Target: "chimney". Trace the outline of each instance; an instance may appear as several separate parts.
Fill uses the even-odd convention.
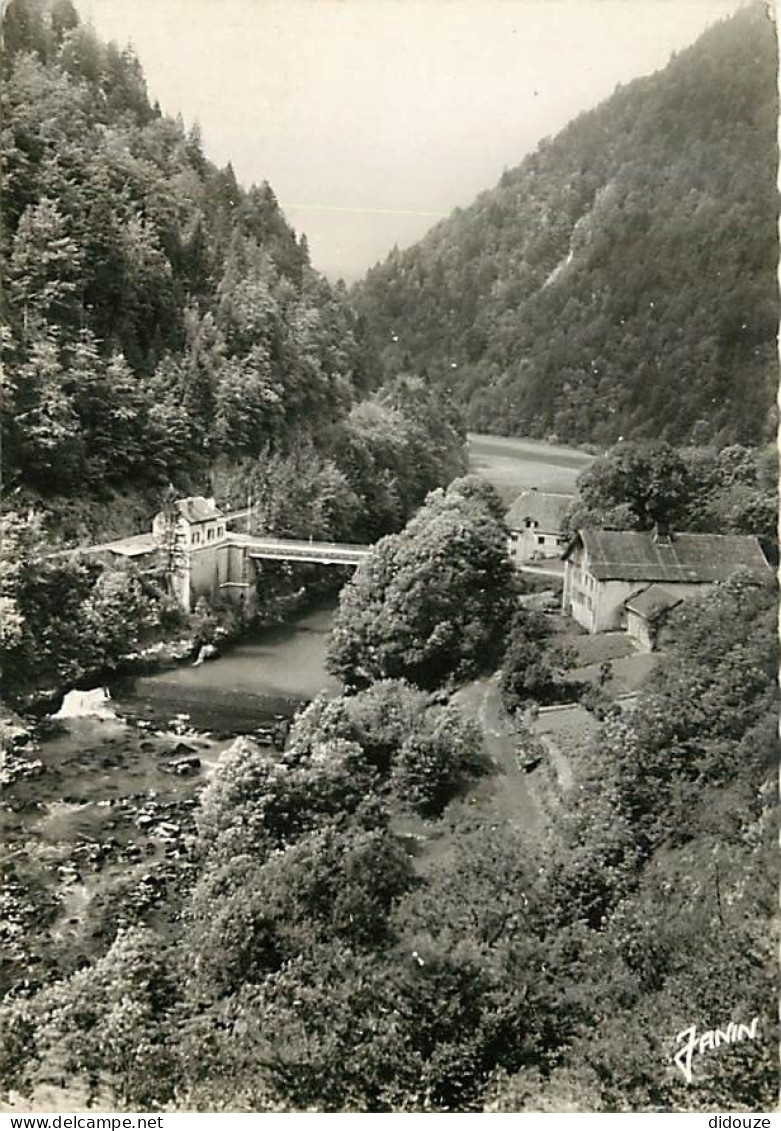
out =
[[[654,543],[660,546],[671,546],[673,539],[673,533],[667,526],[656,521],[653,527],[652,536]]]

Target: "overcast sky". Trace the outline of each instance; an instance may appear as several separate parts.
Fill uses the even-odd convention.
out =
[[[314,265],[332,278],[355,279],[393,247],[410,245],[441,217],[496,183],[504,168],[517,165],[542,137],[554,134],[579,112],[600,102],[619,84],[663,67],[673,52],[691,44],[706,27],[741,7],[740,0],[75,0],[102,38],[134,43],[151,92],[166,113],[181,112],[187,125],[200,122],[207,156],[221,166],[230,159],[242,184],[269,180],[292,226],[307,233]]]

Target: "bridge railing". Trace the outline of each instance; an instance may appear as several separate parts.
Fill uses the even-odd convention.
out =
[[[253,541],[246,544],[247,552],[250,557],[279,560],[298,560],[314,562],[326,562],[356,564],[365,559],[371,553],[368,547],[356,546],[298,543],[291,544],[271,543],[265,544]]]

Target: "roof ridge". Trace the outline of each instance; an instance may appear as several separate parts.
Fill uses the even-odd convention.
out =
[[[517,497],[521,497],[521,495],[528,494],[544,495],[565,498],[576,498],[576,494],[571,492],[560,492],[541,489],[534,487],[524,487]]]

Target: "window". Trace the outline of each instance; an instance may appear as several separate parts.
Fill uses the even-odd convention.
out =
[[[207,541],[213,540],[214,536],[214,529],[215,528],[211,527],[207,529]]]
[[[192,534],[192,543],[195,544],[200,542],[200,532],[195,530]]]
[[[218,529],[217,533],[218,537],[222,537],[224,534],[224,526],[219,526]]]
[[[546,540],[544,536],[538,536],[537,538],[537,542],[539,546],[544,546],[546,542]]]

